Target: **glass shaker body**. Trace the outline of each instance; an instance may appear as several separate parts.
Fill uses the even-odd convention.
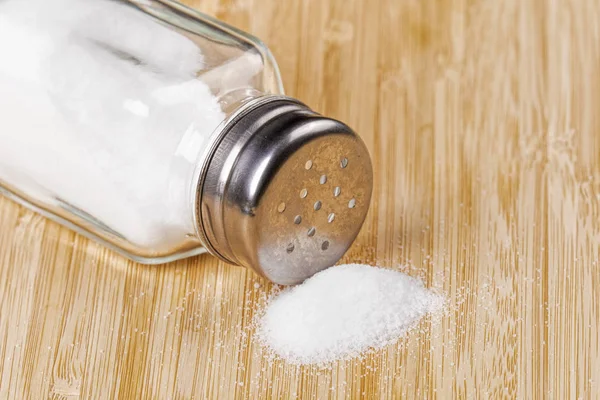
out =
[[[264,97],[284,94],[278,68],[267,48],[256,38],[172,1],[142,0],[4,0],[0,5],[0,191],[21,203],[140,262],[160,263],[205,252],[199,236],[194,206],[200,169],[205,162],[210,144],[228,122],[247,105]]]
[[[366,218],[373,185],[372,166],[366,145],[346,124],[320,115],[298,101],[284,96],[277,66],[265,45],[251,36],[169,0],[1,0],[0,9],[0,190],[11,198],[142,263],[162,263],[207,251],[231,264],[245,266],[278,284],[295,284],[336,263],[350,247]]]

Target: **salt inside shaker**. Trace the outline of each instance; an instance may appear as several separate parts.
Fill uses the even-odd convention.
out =
[[[368,210],[372,189],[372,166],[366,146],[346,124],[322,116],[295,99],[284,96],[278,68],[267,48],[258,39],[171,0],[4,0],[0,8],[0,191],[13,199],[137,261],[150,264],[167,262],[207,251],[229,263],[248,267],[279,284],[295,284],[334,264],[343,256],[358,234]]]

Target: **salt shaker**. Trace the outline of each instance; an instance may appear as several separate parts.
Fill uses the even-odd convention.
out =
[[[0,191],[7,196],[141,263],[158,264],[206,252],[232,264],[244,266],[279,284],[295,284],[336,263],[355,239],[367,214],[372,190],[372,167],[368,152],[360,138],[345,124],[320,115],[297,100],[284,96],[277,64],[260,40],[171,0],[3,0],[0,6]]]

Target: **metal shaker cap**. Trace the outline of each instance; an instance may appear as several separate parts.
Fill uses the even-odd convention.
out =
[[[246,109],[227,126],[220,140],[216,143],[200,178],[196,211],[200,235],[209,251],[229,263],[249,267],[275,283],[287,285],[300,283],[316,273],[335,264],[345,253],[358,234],[367,214],[372,192],[373,174],[369,153],[360,138],[346,124],[322,116],[295,100],[283,97],[266,97]]]

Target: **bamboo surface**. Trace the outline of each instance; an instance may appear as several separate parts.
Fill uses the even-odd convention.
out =
[[[505,0],[501,1],[435,0],[232,0],[187,2],[266,40],[279,63],[288,92],[322,113],[345,121],[359,132],[369,147],[376,169],[374,200],[364,229],[344,260],[402,269],[447,294],[450,304],[448,313],[438,321],[426,320],[398,343],[360,359],[336,363],[329,369],[295,367],[264,358],[264,352],[252,339],[252,317],[272,286],[247,270],[224,264],[207,255],[162,266],[140,266],[0,196],[0,399],[139,399],[288,399],[486,398],[557,399],[600,398],[600,4],[597,0]]]

